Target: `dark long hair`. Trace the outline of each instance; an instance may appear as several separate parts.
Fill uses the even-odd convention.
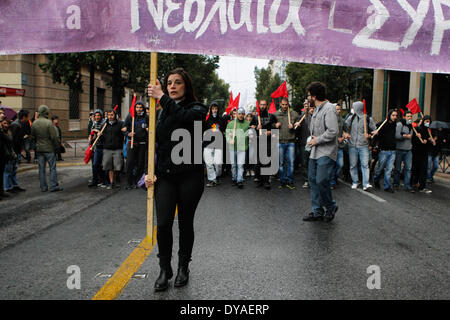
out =
[[[185,85],[185,93],[184,98],[189,102],[199,101],[198,100],[195,95],[193,87],[191,78],[187,72],[182,68],[176,68],[168,73],[165,78],[164,80],[163,89],[164,94],[169,95],[167,88],[169,75],[178,74],[182,77]]]

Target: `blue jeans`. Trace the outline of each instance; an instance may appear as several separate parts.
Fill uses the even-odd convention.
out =
[[[356,185],[359,181],[358,166],[358,158],[360,163],[362,175],[362,183],[363,187],[368,186],[370,177],[369,162],[369,150],[367,145],[362,147],[349,147],[350,174],[352,179],[352,183]]]
[[[3,175],[4,185],[4,191],[8,191],[12,189],[17,186],[18,186],[17,174],[18,164],[18,159],[14,160],[11,160],[7,161],[5,167]]]
[[[50,175],[50,190],[54,190],[58,186],[58,182],[56,168],[56,153],[44,153],[38,152],[37,155],[39,169],[39,173],[40,185],[41,191],[47,191],[48,189],[47,181],[46,176],[46,164],[49,163]]]
[[[336,163],[331,179],[330,183],[332,187],[333,186],[336,185],[337,181],[338,178],[344,165],[344,150],[340,148],[338,148],[338,151]]]
[[[394,179],[394,185],[399,187],[400,183],[400,179],[402,168],[402,161],[404,164],[404,190],[411,190],[411,179],[412,157],[412,150],[396,150],[395,162]]]
[[[246,151],[238,151],[230,150],[230,160],[232,168],[232,180],[238,183],[243,182],[243,177]]]
[[[336,202],[332,198],[332,194],[330,186],[330,178],[333,172],[336,162],[328,157],[325,156],[318,159],[309,159],[308,177],[311,191],[311,195],[312,209],[315,215],[323,215],[324,211],[323,207],[325,207],[327,211],[332,211],[336,206]]]
[[[295,156],[295,143],[279,143],[279,170],[280,180],[282,184],[293,183],[294,164]]]
[[[393,170],[395,159],[395,151],[388,151],[382,150],[379,154],[378,160],[378,164],[375,172],[374,179],[375,182],[379,182],[380,177],[383,169],[386,168],[385,170],[384,177],[384,189],[386,190],[390,188],[391,186],[390,182],[392,170]]]
[[[428,163],[427,176],[427,180],[433,180],[434,175],[438,169],[439,167],[439,156],[436,156],[428,155]]]
[[[105,183],[106,179],[104,178],[106,177],[105,172],[102,167],[103,153],[103,149],[99,148],[95,148],[94,155],[92,160],[92,164],[93,182],[97,183]]]

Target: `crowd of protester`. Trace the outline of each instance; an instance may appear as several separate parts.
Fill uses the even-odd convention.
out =
[[[299,113],[290,106],[288,98],[281,98],[279,110],[271,114],[266,100],[259,101],[259,110],[250,105],[246,108],[236,108],[229,113],[219,114],[219,103],[212,101],[207,117],[203,124],[203,131],[220,132],[223,136],[223,144],[211,143],[203,139],[203,158],[205,165],[207,187],[216,187],[227,175],[231,175],[232,184],[242,189],[246,181],[253,180],[257,187],[271,189],[273,181],[279,181],[279,188],[296,189],[293,172],[298,172],[302,188],[310,188],[308,169],[311,149],[307,143],[316,106],[306,99]],[[386,123],[375,123],[371,117],[363,115],[363,102],[356,101],[346,116],[342,116],[342,105],[335,104],[338,127],[337,142],[338,146],[335,164],[328,178],[332,190],[339,184],[339,178],[352,183],[352,190],[360,187],[366,192],[375,187],[392,193],[399,189],[403,179],[403,190],[410,192],[432,193],[428,185],[434,181],[434,176],[439,167],[439,157],[441,148],[448,143],[448,133],[442,130],[430,129],[431,117],[425,116],[414,121],[411,111],[403,112],[399,107],[389,111]],[[135,103],[135,117],[128,116],[122,121],[114,108],[105,112],[99,109],[90,113],[88,141],[91,147],[94,143],[92,162],[92,177],[87,185],[109,190],[120,187],[120,176],[126,175],[126,190],[138,188],[138,182],[147,170],[148,156],[148,129],[149,125],[148,108],[143,100]],[[15,119],[8,119],[0,108],[0,140],[2,153],[0,157],[0,169],[2,173],[0,198],[7,198],[13,193],[26,191],[19,185],[17,170],[21,161],[32,162],[30,151],[34,151],[34,162],[39,164],[39,173],[41,192],[49,190],[46,180],[46,163],[50,169],[50,191],[62,191],[57,180],[56,161],[63,161],[61,154],[64,150],[58,116],[52,116],[49,121],[49,108],[43,105],[31,120],[28,110],[20,110]],[[260,161],[260,139],[266,139],[264,154],[271,157],[271,139],[278,139],[278,149],[279,169],[277,174],[262,174],[262,170],[270,165]],[[272,135],[272,129],[278,129],[278,136]]]

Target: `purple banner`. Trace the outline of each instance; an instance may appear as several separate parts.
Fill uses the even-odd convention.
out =
[[[450,0],[123,0],[0,0],[0,54],[43,53],[77,52],[99,50],[115,50],[148,51],[224,55],[274,59],[311,63],[423,72],[450,73]]]

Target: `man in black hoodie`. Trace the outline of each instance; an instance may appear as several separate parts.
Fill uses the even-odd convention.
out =
[[[374,178],[374,182],[375,188],[380,189],[380,184],[379,180],[383,170],[385,167],[384,180],[384,190],[388,192],[395,193],[391,185],[391,174],[394,166],[396,153],[396,137],[395,137],[397,125],[397,121],[398,113],[394,110],[390,110],[388,115],[388,119],[386,123],[380,128],[374,131],[373,134],[377,136],[379,142],[379,146],[380,152],[378,159],[378,165],[375,172]]]
[[[226,128],[226,122],[223,117],[218,114],[219,108],[217,103],[215,101],[211,103],[205,126],[205,133],[207,137],[215,137],[212,142],[204,141],[204,160],[206,165],[208,181],[206,187],[213,187],[218,183],[217,178],[222,174],[223,152],[223,134]],[[221,139],[222,141],[217,141],[217,139]]]
[[[108,191],[112,189],[114,185],[114,173],[122,171],[123,159],[123,154],[122,152],[124,140],[124,132],[122,131],[123,125],[122,121],[117,120],[116,116],[116,112],[113,110],[109,110],[108,115],[107,124],[100,139],[103,145],[104,150],[103,153],[103,163],[102,161],[103,170],[108,171],[108,175],[110,184],[107,187]]]
[[[413,152],[412,177],[411,182],[414,187],[418,184],[418,191],[422,193],[430,194],[433,192],[426,188],[426,179],[428,163],[428,152],[432,143],[428,133],[428,129],[431,122],[431,116],[425,116],[419,123],[416,129],[417,134],[413,136],[412,140]]]
[[[275,129],[278,121],[276,117],[268,112],[268,104],[266,100],[260,100],[260,116],[261,124],[259,124],[258,116],[254,116],[250,124],[251,127],[256,130],[258,140],[265,139],[266,141],[266,148],[268,149],[263,152],[259,149],[260,145],[258,141],[258,154],[256,169],[256,179],[258,183],[257,186],[259,187],[263,186],[267,189],[271,189],[270,175],[263,175],[260,169],[270,167],[270,163],[262,165],[261,161],[261,155],[265,153],[270,159],[271,155],[271,149],[272,129]],[[262,135],[259,134],[261,129],[262,129]]]
[[[132,123],[133,119],[129,113],[126,118],[124,124],[128,138],[126,167],[127,171],[127,185],[126,189],[135,189],[137,181],[138,181],[146,170],[148,147],[148,136],[149,118],[146,113],[144,104],[142,101],[138,101],[135,105],[134,132],[132,132]],[[133,142],[133,148],[131,148],[132,137],[134,137]]]

